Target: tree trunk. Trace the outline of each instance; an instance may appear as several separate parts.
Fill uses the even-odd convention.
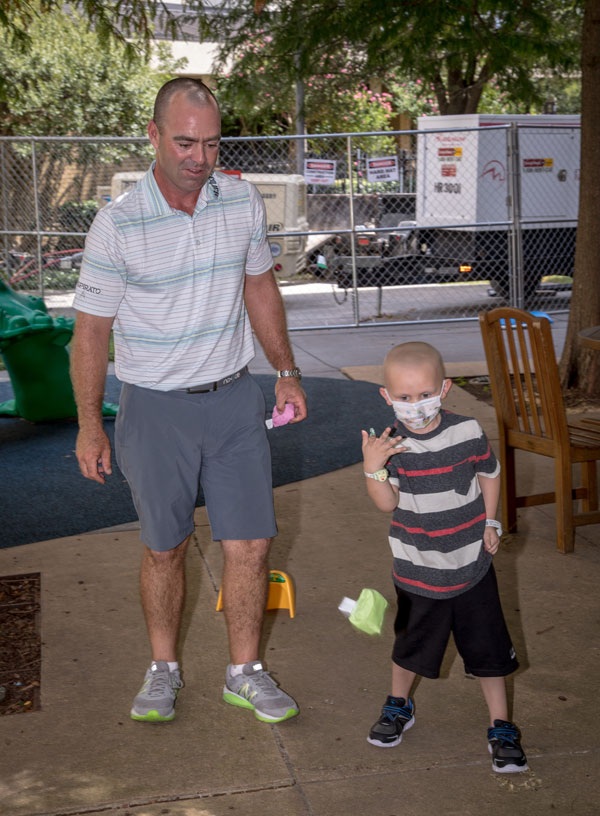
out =
[[[478,77],[475,76],[474,66],[469,67],[459,64],[447,65],[447,81],[445,86],[441,74],[437,73],[433,81],[434,88],[441,114],[446,115],[468,114],[477,112],[483,90],[490,77],[490,72],[487,63],[482,66]]]
[[[600,396],[600,352],[583,348],[577,339],[580,329],[600,324],[600,140],[598,136],[600,132],[600,0],[586,0],[584,11],[581,58],[582,78],[581,149],[579,205],[579,214],[576,245],[572,298],[566,340],[560,363],[561,381],[563,388],[577,388],[589,397]]]
[[[445,95],[436,94],[440,113],[444,115],[452,115],[476,113],[478,109],[483,87],[475,87],[471,88],[456,90],[452,93],[450,102]]]

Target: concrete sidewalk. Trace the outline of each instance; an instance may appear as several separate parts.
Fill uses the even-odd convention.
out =
[[[271,565],[291,573],[296,583],[297,613],[293,620],[282,610],[267,616],[261,656],[283,686],[300,703],[301,716],[275,727],[260,723],[247,711],[229,706],[220,700],[227,654],[223,615],[214,611],[221,572],[220,546],[210,541],[205,510],[197,510],[194,540],[188,558],[188,588],[181,648],[185,687],[179,697],[175,722],[159,725],[132,722],[127,714],[150,657],[136,583],[141,547],[135,526],[0,551],[0,574],[42,572],[42,711],[0,720],[0,813],[15,816],[101,813],[184,816],[347,816],[352,813],[403,816],[566,813],[587,816],[598,813],[600,742],[598,734],[598,585],[600,581],[600,526],[577,529],[575,554],[564,556],[555,551],[553,505],[521,512],[519,534],[505,537],[496,565],[506,616],[522,667],[510,682],[514,718],[521,728],[531,771],[506,776],[492,772],[486,741],[487,714],[477,681],[465,675],[453,646],[448,651],[440,681],[421,680],[416,692],[416,722],[399,747],[386,751],[369,746],[365,738],[389,690],[392,614],[388,613],[386,635],[375,639],[358,634],[335,608],[344,595],[356,598],[362,587],[376,587],[392,602],[387,515],[376,511],[366,496],[361,464],[275,490],[279,535],[273,546]],[[455,387],[446,405],[455,411],[476,416],[493,442],[497,435],[493,409]],[[518,472],[522,486],[551,489],[552,464],[540,457],[522,456]],[[363,370],[362,375],[376,380],[377,372]]]

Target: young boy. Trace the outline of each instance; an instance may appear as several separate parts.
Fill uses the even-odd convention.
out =
[[[478,677],[491,716],[487,736],[495,772],[521,772],[528,768],[518,729],[508,719],[505,677],[519,667],[502,612],[492,560],[498,549],[501,526],[495,519],[499,495],[499,465],[477,420],[447,412],[440,407],[451,387],[439,352],[427,343],[413,342],[395,346],[385,357],[383,398],[394,410],[397,422],[384,430],[380,437],[362,430],[364,469],[369,496],[380,510],[393,513],[389,539],[394,558],[393,574],[398,601],[392,662],[392,688],[377,722],[372,727],[367,741],[373,745],[388,748],[400,743],[403,732],[414,724],[414,706],[410,694],[416,674],[436,679],[451,630],[467,673]]]

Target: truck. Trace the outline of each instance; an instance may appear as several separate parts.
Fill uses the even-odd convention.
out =
[[[358,285],[386,285],[443,281],[488,280],[491,294],[510,296],[512,257],[523,270],[524,299],[531,299],[544,276],[572,276],[578,203],[580,138],[580,116],[467,114],[463,115],[422,117],[418,120],[415,211],[410,220],[398,220],[397,225],[377,224],[390,230],[373,232],[383,249],[380,254],[356,258]],[[351,260],[347,253],[337,258],[334,268],[339,285],[351,285]]]
[[[580,145],[580,116],[561,115],[515,115],[469,114],[465,115],[421,117],[418,122],[416,222],[417,244],[423,259],[423,273],[429,279],[457,279],[488,280],[494,293],[507,297],[510,292],[511,236],[516,228],[518,244],[511,254],[520,253],[518,263],[522,266],[525,298],[532,298],[543,276],[572,276],[578,204]],[[513,124],[512,134],[500,127]]]

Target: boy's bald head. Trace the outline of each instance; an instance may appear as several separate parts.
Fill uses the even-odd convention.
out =
[[[399,368],[421,369],[426,368],[432,370],[440,384],[446,377],[444,364],[441,355],[437,349],[427,343],[421,342],[408,342],[393,347],[388,353],[384,361],[384,378],[386,382],[393,371]]]

